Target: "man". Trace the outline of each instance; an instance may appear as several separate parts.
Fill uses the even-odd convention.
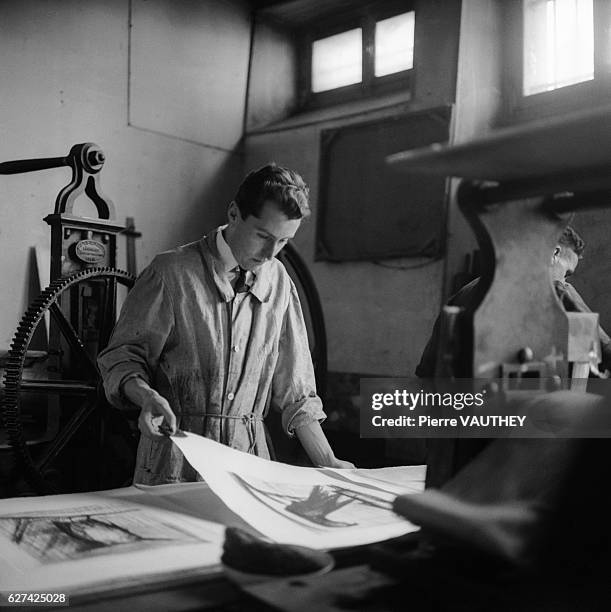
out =
[[[270,406],[281,411],[283,428],[289,436],[296,434],[314,465],[347,468],[355,466],[335,457],[319,424],[325,417],[316,389],[305,325],[296,289],[284,267],[274,256],[294,237],[303,219],[310,214],[307,188],[302,178],[291,170],[270,164],[246,176],[228,210],[228,223],[198,241],[158,255],[142,273],[129,294],[109,344],[98,359],[108,400],[118,408],[133,405],[140,407],[139,428],[142,434],[136,459],[135,483],[152,484],[197,480],[197,476],[170,439],[161,434],[162,421],[171,434],[178,428],[205,436],[246,452],[269,458],[263,420]]]
[[[573,312],[591,312],[577,291],[566,279],[574,273],[585,247],[584,241],[571,226],[567,226],[562,233],[554,250],[550,263],[550,273],[556,292],[566,311]],[[419,364],[416,369],[416,375],[422,378],[430,378],[435,376],[440,321],[438,317],[431,336],[424,350]],[[475,279],[459,290],[448,302],[451,306],[470,307],[476,294],[476,289],[479,279]],[[602,364],[603,369],[611,369],[611,340],[604,330],[599,325],[599,336],[601,344]]]
[[[552,279],[557,293],[566,311],[573,312],[592,312],[577,291],[567,280],[575,271],[585,248],[585,243],[572,227],[566,226],[552,257],[551,270]],[[611,370],[611,339],[599,324],[598,331],[600,340],[602,369]]]

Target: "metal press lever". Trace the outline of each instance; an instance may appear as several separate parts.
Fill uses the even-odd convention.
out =
[[[68,157],[58,157],[54,158],[47,158],[9,161],[0,163],[0,174],[6,175],[22,173],[54,168],[68,165]]]
[[[73,214],[73,208],[76,198],[83,193],[89,197],[96,207],[100,219],[115,219],[114,203],[102,193],[99,184],[99,173],[103,166],[106,157],[100,147],[92,143],[75,144],[66,157],[61,157],[8,161],[0,164],[0,174],[13,174],[37,171],[47,169],[68,166],[72,168],[72,178],[70,183],[59,192],[56,201],[54,214]]]
[[[29,172],[53,168],[70,165],[70,159],[71,152],[68,156],[64,157],[45,158],[21,160],[9,161],[0,163],[0,174],[13,174]],[[92,172],[97,172],[102,166],[105,160],[105,156],[102,150],[95,145],[88,143],[88,148],[86,152],[86,160]],[[87,146],[85,145],[75,145],[75,147]]]

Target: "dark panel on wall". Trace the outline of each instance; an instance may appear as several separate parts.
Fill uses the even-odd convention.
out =
[[[323,131],[321,135],[321,154],[319,208],[316,242],[316,259],[334,261],[373,260],[396,257],[437,257],[443,252],[445,233],[445,210],[446,180],[442,177],[430,177],[398,171],[386,164],[386,157],[392,153],[448,141],[451,112],[451,107],[443,107],[432,110],[393,117],[384,120]]]

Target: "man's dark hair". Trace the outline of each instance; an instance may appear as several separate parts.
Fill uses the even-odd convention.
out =
[[[234,199],[244,220],[250,215],[259,217],[263,204],[267,201],[272,201],[276,203],[281,211],[290,219],[300,219],[310,216],[308,188],[301,176],[297,173],[287,168],[272,163],[249,173],[239,187]]]
[[[558,245],[565,246],[571,249],[581,258],[583,252],[585,248],[585,242],[573,228],[570,225],[565,228],[558,241]]]

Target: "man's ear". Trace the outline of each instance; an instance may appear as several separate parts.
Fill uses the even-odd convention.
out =
[[[232,201],[228,208],[227,214],[230,225],[236,223],[238,219],[239,215],[239,209],[235,201]]]
[[[561,251],[561,247],[558,245],[556,245],[555,249],[554,247],[553,258],[557,258],[560,255]]]

